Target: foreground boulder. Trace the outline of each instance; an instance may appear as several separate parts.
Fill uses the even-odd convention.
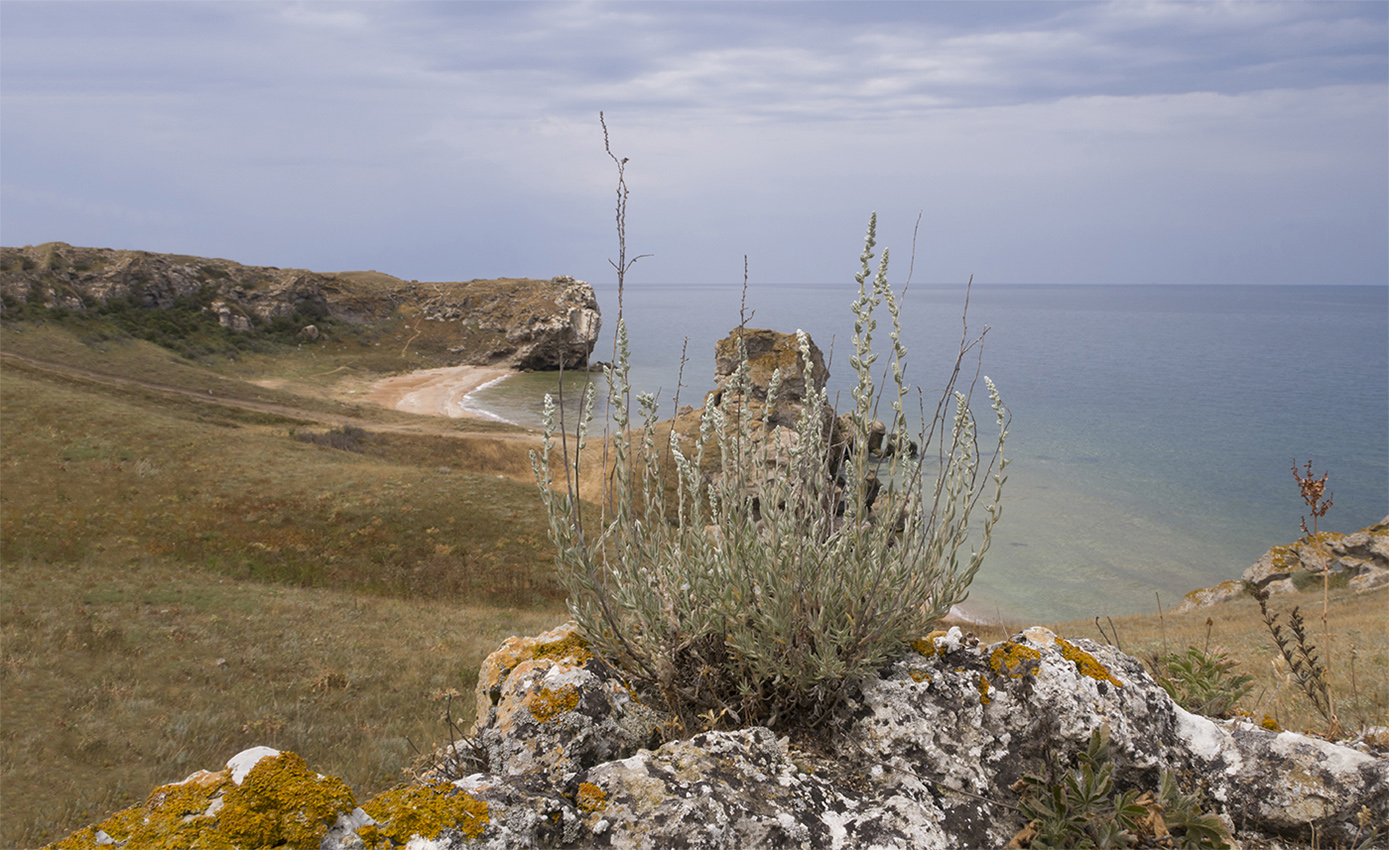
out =
[[[485,771],[457,777],[442,767],[358,807],[339,782],[310,773],[290,754],[242,754],[220,774],[202,774],[155,792],[148,803],[75,834],[58,846],[271,846],[238,841],[228,818],[245,807],[233,787],[276,787],[269,777],[284,775],[291,791],[260,794],[279,807],[265,810],[287,845],[327,850],[562,847],[659,848],[941,848],[1029,846],[1028,820],[1019,811],[1024,776],[1045,777],[1075,765],[1098,730],[1105,730],[1116,789],[1154,790],[1165,774],[1219,821],[1230,846],[1271,847],[1362,842],[1389,819],[1389,759],[1291,732],[1275,733],[1244,721],[1218,721],[1188,713],[1173,703],[1134,658],[1087,640],[1068,641],[1038,627],[986,647],[954,628],[923,638],[848,705],[830,728],[797,744],[765,728],[679,731],[662,711],[644,704],[585,645],[572,624],[534,638],[513,638],[488,659],[479,678],[476,741],[489,763]],[[136,843],[137,824],[159,822],[180,840]],[[1162,826],[1161,807],[1148,802],[1151,822],[1180,842],[1182,825]],[[209,839],[197,844],[186,840],[196,827]]]

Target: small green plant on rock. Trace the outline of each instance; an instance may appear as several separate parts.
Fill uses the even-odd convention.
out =
[[[1217,816],[1201,813],[1199,797],[1180,793],[1172,773],[1163,771],[1157,793],[1130,789],[1116,794],[1107,728],[1093,731],[1086,752],[1079,755],[1077,766],[1049,779],[1028,773],[1012,787],[1023,795],[1019,810],[1030,820],[1007,847],[1034,850],[1159,846],[1198,850],[1229,847],[1227,831]]]

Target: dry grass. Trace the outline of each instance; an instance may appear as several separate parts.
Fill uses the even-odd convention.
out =
[[[1234,672],[1254,676],[1253,691],[1238,705],[1260,721],[1267,715],[1281,728],[1323,734],[1330,730],[1291,677],[1252,597],[1181,615],[1150,614],[1116,617],[1111,620],[1124,652],[1147,661],[1168,652],[1182,652],[1189,646],[1206,647],[1209,618],[1209,647],[1227,653],[1238,665]],[[1350,735],[1367,726],[1389,726],[1389,631],[1384,628],[1389,607],[1389,589],[1358,594],[1346,589],[1330,590],[1328,616],[1331,641],[1319,634],[1309,635],[1323,661],[1329,660],[1329,684],[1344,731]],[[1284,623],[1292,606],[1300,606],[1305,614],[1322,606],[1321,586],[1307,592],[1270,597],[1270,611],[1281,612]],[[1106,641],[1093,621],[1074,621],[1052,627],[1060,634]],[[1308,623],[1309,631],[1319,631],[1320,619]],[[1111,623],[1102,617],[1100,622],[1108,632]]]
[[[152,789],[202,768],[215,769],[234,753],[251,746],[266,745],[301,753],[316,769],[341,776],[363,800],[403,780],[402,771],[416,757],[407,739],[423,750],[445,740],[441,696],[454,690],[453,716],[467,725],[474,715],[471,694],[480,662],[510,634],[534,634],[563,620],[562,611],[474,607],[446,601],[404,600],[232,580],[157,558],[120,565],[94,559],[72,564],[23,560],[5,565],[0,688],[0,788],[3,795],[0,847],[34,847],[142,799]]]
[[[471,690],[480,661],[509,634],[536,634],[563,619],[542,512],[529,478],[525,444],[504,428],[460,420],[424,420],[337,398],[338,383],[417,366],[413,350],[400,357],[410,327],[398,323],[380,335],[217,364],[193,364],[145,342],[84,341],[70,329],[37,326],[5,327],[3,349],[107,375],[138,379],[149,386],[59,376],[6,360],[0,378],[0,557],[0,847],[36,846],[142,798],[153,787],[220,764],[245,746],[265,744],[299,752],[317,769],[342,776],[362,798],[391,786],[414,757],[406,738],[423,749],[444,740],[438,696],[455,689],[454,718],[471,721]],[[1208,615],[1211,641],[1258,679],[1243,707],[1289,728],[1317,731],[1320,720],[1288,678],[1253,600],[1181,616],[1130,616],[1114,619],[1122,649],[1139,657],[1205,644]],[[1389,724],[1389,638],[1384,627],[1389,591],[1357,596],[1331,592],[1331,684],[1343,725]],[[346,421],[346,417],[372,434],[357,453],[297,441],[293,434]],[[1092,621],[1054,625],[1062,635],[1102,638]],[[1032,622],[972,628],[983,640],[998,640]],[[277,413],[214,404],[217,396],[276,406]],[[1311,593],[1272,601],[1279,611],[1320,601]],[[248,383],[278,374],[287,383],[275,389]]]
[[[6,365],[0,407],[5,426],[0,503],[0,538],[7,561],[25,557],[57,563],[99,558],[118,565],[131,558],[163,556],[237,577],[399,594],[418,594],[506,606],[556,605],[560,594],[550,577],[551,555],[545,519],[531,484],[523,446],[481,438],[467,440],[420,434],[374,433],[363,453],[343,452],[291,439],[303,422],[183,399],[149,396],[140,392],[98,392]]]

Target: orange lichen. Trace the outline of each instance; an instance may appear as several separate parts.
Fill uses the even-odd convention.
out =
[[[994,649],[990,657],[990,667],[996,673],[1013,678],[1021,678],[1036,668],[1041,656],[1038,650],[1010,641],[1006,641]]]
[[[1123,683],[1113,676],[1110,671],[1092,656],[1062,638],[1056,637],[1056,645],[1063,656],[1074,663],[1081,674],[1095,679],[1099,681],[1105,681],[1122,688]]]
[[[297,754],[286,752],[259,760],[238,786],[231,781],[228,771],[197,773],[185,782],[157,787],[144,804],[127,809],[95,826],[82,829],[53,846],[62,850],[96,850],[98,830],[127,847],[176,850],[192,847],[209,850],[231,850],[243,847],[316,846],[339,815],[356,807],[355,796],[339,778],[316,775]]]
[[[310,770],[302,758],[291,752],[285,752],[274,758],[262,758],[247,774],[240,785],[232,786],[226,793],[222,810],[217,813],[218,827],[238,846],[315,846],[340,815],[356,808],[355,794],[337,777],[321,776]]]
[[[919,683],[929,681],[930,678],[927,672],[919,670],[911,670],[909,674],[913,681]]]
[[[586,814],[603,809],[606,805],[606,792],[600,787],[590,782],[583,782],[579,784],[576,800],[577,807]]]
[[[447,781],[402,787],[385,792],[365,804],[363,808],[377,824],[358,828],[357,833],[368,850],[383,850],[408,843],[415,835],[432,841],[445,829],[456,829],[468,838],[477,838],[491,821],[487,802],[479,801]]]
[[[989,697],[990,685],[986,676],[981,674],[978,678],[978,688],[980,695],[980,701],[981,705],[987,705],[991,703],[991,698]]]
[[[593,657],[588,643],[576,631],[559,640],[537,645],[534,650],[534,658],[563,659],[571,660],[574,664],[584,664]]]
[[[580,695],[579,689],[572,685],[567,685],[557,690],[544,688],[528,699],[530,711],[537,722],[544,723],[561,714],[575,709],[578,703]]]
[[[1283,731],[1279,723],[1270,715],[1265,713],[1260,723],[1262,727],[1271,731],[1278,732]]]
[[[936,654],[937,650],[934,639],[946,636],[947,632],[944,630],[934,630],[925,637],[919,639],[911,644],[911,647],[921,655],[928,658],[932,657]]]

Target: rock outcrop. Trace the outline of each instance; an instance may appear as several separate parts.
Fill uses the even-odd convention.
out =
[[[1106,730],[1115,787],[1152,791],[1165,773],[1224,824],[1235,846],[1292,847],[1317,835],[1325,845],[1358,843],[1389,821],[1389,757],[1240,721],[1218,721],[1185,712],[1149,678],[1141,663],[1109,647],[1032,628],[1002,643],[984,647],[956,628],[931,634],[865,686],[825,733],[796,744],[763,727],[679,731],[660,710],[644,705],[568,625],[535,638],[511,639],[487,660],[477,687],[479,713],[474,739],[486,753],[488,771],[457,777],[442,768],[359,806],[332,778],[313,774],[290,754],[259,751],[234,757],[227,770],[156,790],[148,802],[75,834],[57,846],[72,848],[119,844],[162,822],[165,838],[138,847],[191,846],[197,830],[210,847],[234,834],[248,785],[278,803],[260,812],[273,829],[310,831],[312,841],[288,843],[326,850],[563,847],[650,848],[955,848],[1027,846],[1018,780],[1029,774],[1044,778],[1075,764],[1097,729]],[[272,793],[279,776],[286,790]]]
[[[247,266],[226,260],[147,252],[75,247],[60,242],[0,250],[0,306],[26,304],[77,311],[103,306],[118,298],[137,308],[170,310],[178,306],[211,313],[224,328],[247,333],[276,320],[291,320],[307,340],[321,336],[324,320],[366,324],[397,316],[414,321],[416,332],[433,329],[428,336],[467,365],[498,365],[526,369],[585,367],[600,330],[600,315],[595,293],[589,284],[564,276],[546,280],[508,279],[439,283],[406,281],[376,272],[317,273],[299,269]]]
[[[1291,544],[1273,547],[1244,572],[1240,580],[1230,580],[1215,586],[1189,592],[1173,613],[1183,613],[1245,596],[1258,588],[1272,594],[1289,593],[1322,586],[1324,576],[1328,575],[1334,587],[1343,584],[1356,591],[1370,591],[1389,586],[1389,516],[1380,522],[1352,534],[1320,532],[1315,537],[1308,535]]]

